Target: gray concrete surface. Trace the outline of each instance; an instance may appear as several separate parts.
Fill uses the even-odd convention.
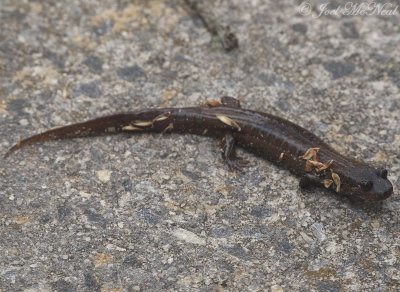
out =
[[[320,4],[329,3],[329,10],[344,5],[345,1],[311,1],[312,15],[301,15],[297,10],[302,1],[210,1],[221,24],[229,24],[240,40],[240,49],[227,54],[219,48],[198,18],[182,7],[178,0],[130,1],[41,1],[1,0],[0,8],[0,152],[4,153],[21,135],[25,137],[54,126],[77,122],[107,114],[147,107],[197,105],[222,95],[243,96],[244,107],[277,114],[310,129],[345,154],[359,157],[375,165],[387,167],[395,190],[393,196],[383,203],[361,205],[322,190],[304,194],[298,187],[298,178],[242,150],[241,154],[253,163],[245,173],[233,175],[223,163],[213,139],[204,137],[148,134],[138,136],[120,135],[44,143],[29,147],[0,162],[0,291],[7,291],[304,291],[397,291],[400,279],[400,153],[400,8],[395,15],[317,15]]]

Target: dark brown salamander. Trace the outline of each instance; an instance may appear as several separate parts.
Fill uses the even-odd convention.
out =
[[[7,152],[6,156],[24,146],[40,141],[88,136],[106,133],[129,132],[173,132],[222,137],[222,154],[231,169],[241,170],[248,163],[235,155],[235,143],[277,164],[302,177],[300,184],[302,187],[312,185],[320,186],[341,194],[369,201],[377,201],[386,199],[393,193],[392,183],[387,179],[387,169],[375,169],[360,161],[343,156],[309,131],[287,120],[268,114],[249,110],[241,109],[238,101],[230,97],[222,97],[222,103],[215,101],[209,101],[202,107],[145,109],[102,117],[81,123],[56,128],[20,141]]]

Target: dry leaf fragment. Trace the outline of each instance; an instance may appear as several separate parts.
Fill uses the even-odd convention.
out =
[[[299,157],[299,158],[307,160],[310,160],[312,157],[314,161],[317,161],[316,155],[320,148],[309,148],[305,153],[305,154]]]
[[[310,160],[306,160],[305,167],[305,171],[307,172],[311,172],[313,166],[310,162]]]
[[[336,185],[336,192],[339,192],[340,190],[341,183],[339,175],[333,172],[332,173],[332,178],[334,182]]]
[[[332,185],[333,181],[333,180],[328,179],[324,179],[322,182],[326,189],[327,188],[328,188]]]
[[[241,131],[241,129],[239,125],[234,121],[228,117],[224,115],[216,114],[216,117],[222,122],[230,126],[235,127],[239,130],[237,131]]]
[[[164,113],[158,116],[153,119],[153,122],[162,121],[168,119],[170,115],[170,112],[166,112],[168,113]]]
[[[124,130],[128,131],[143,130],[140,128],[136,127],[130,125],[122,127],[122,130],[126,131]]]
[[[133,125],[141,127],[151,126],[154,123],[151,121],[135,121],[131,123],[133,124]]]
[[[222,105],[219,101],[215,100],[207,100],[204,105],[210,107],[217,107]]]
[[[315,167],[320,168],[324,166],[324,164],[320,162],[312,160],[308,160],[309,163]]]
[[[330,160],[317,169],[317,171],[320,171],[330,168],[333,162],[333,160]]]
[[[162,132],[163,133],[167,132],[168,130],[172,130],[173,128],[173,123],[172,122],[170,123],[169,124]]]

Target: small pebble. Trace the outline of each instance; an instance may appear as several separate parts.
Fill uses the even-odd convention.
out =
[[[19,122],[20,125],[23,126],[27,126],[29,123],[27,119],[21,119]]]

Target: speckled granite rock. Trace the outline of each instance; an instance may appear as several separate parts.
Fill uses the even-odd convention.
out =
[[[392,16],[316,16],[320,5],[329,1],[310,1],[313,15],[301,15],[298,1],[210,1],[219,20],[238,34],[240,48],[227,54],[216,45],[200,20],[177,0],[131,1],[39,1],[3,0],[0,5],[0,152],[4,153],[21,135],[25,137],[53,126],[76,122],[106,114],[153,106],[192,106],[223,95],[242,96],[244,107],[270,112],[287,118],[313,131],[342,152],[388,168],[396,192],[386,202],[372,205],[356,204],[321,190],[303,194],[298,187],[297,177],[243,151],[241,155],[251,160],[253,166],[242,174],[233,175],[222,162],[214,140],[205,137],[169,135],[119,135],[45,143],[26,148],[0,163],[0,291],[137,291],[142,290],[313,291],[394,291],[399,288],[400,274],[400,153],[400,41],[399,12]],[[331,1],[330,9],[344,5],[346,1]]]

